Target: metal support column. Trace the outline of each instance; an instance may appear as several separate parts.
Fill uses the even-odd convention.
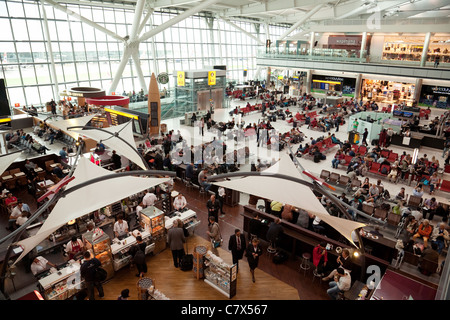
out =
[[[53,85],[54,85],[55,100],[58,101],[60,97],[59,92],[59,86],[57,76],[54,59],[51,40],[49,30],[47,17],[45,7],[43,1],[41,1],[41,7],[43,15],[44,21],[44,29],[47,46],[48,53],[50,57],[50,67]]]
[[[362,34],[362,38],[360,52],[360,59],[363,59],[366,55],[364,53],[366,49],[367,43],[367,32],[363,32]]]
[[[431,37],[431,33],[429,32],[426,33],[426,34],[424,43],[423,48],[420,65],[422,67],[424,67],[426,63],[427,59],[429,46]]]

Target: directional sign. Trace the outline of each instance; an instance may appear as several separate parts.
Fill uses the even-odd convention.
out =
[[[185,86],[185,72],[183,71],[178,71],[177,74],[177,85],[180,86]]]
[[[216,85],[216,72],[214,71],[209,71],[208,74],[208,85]]]

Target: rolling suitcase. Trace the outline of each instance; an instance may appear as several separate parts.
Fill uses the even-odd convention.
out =
[[[193,268],[193,256],[192,254],[188,254],[188,246],[186,241],[186,253],[181,260],[180,265],[180,269],[183,271],[191,271]]]

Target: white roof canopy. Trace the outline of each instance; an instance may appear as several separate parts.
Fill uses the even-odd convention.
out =
[[[302,179],[301,175],[288,155],[283,153],[280,160],[272,166],[262,172],[268,176],[258,177],[253,177],[255,176],[233,179],[229,181],[213,182],[213,184],[226,188],[261,197],[277,201],[297,207],[317,216],[322,220],[346,237],[350,242],[354,244],[351,234],[356,229],[366,225],[350,220],[340,218],[330,215],[309,187],[292,181],[278,178],[271,175],[276,173]]]
[[[22,246],[24,250],[19,258],[16,262],[20,259],[55,231],[64,225],[69,221],[75,219],[132,195],[165,182],[170,178],[155,178],[128,176],[125,176],[99,182],[86,186],[71,193],[58,201],[48,217],[36,235],[21,241],[17,244]],[[76,178],[67,184],[67,190],[79,184],[97,177],[114,174],[114,173],[95,165],[85,158],[80,158],[73,175]]]
[[[75,126],[84,126],[96,115],[89,115],[89,116],[74,118],[65,120],[53,121],[47,121],[48,124],[53,127],[60,129],[65,133],[69,135],[74,139],[78,139],[79,135],[79,133],[67,130],[68,127]]]
[[[14,153],[3,155],[0,157],[0,175],[4,173],[9,166],[17,159],[21,156],[21,153],[19,152],[15,152],[17,153]]]
[[[79,133],[99,142],[101,140],[103,144],[114,150],[118,153],[121,154],[144,170],[148,170],[144,162],[137,152],[136,146],[133,134],[132,128],[132,124],[129,122],[123,124],[102,129],[114,134],[112,135],[102,131],[93,129],[89,130],[74,129],[70,131],[73,131]],[[117,132],[119,136],[130,144],[129,145],[120,139],[114,136]]]

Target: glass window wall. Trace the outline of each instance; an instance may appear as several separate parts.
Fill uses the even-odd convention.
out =
[[[156,74],[166,72],[170,74],[178,70],[198,69],[211,65],[226,65],[228,79],[243,82],[243,69],[248,69],[248,80],[256,73],[256,55],[259,44],[251,38],[222,21],[214,20],[211,28],[202,12],[180,22],[140,44],[140,63],[147,85],[152,71]],[[0,48],[0,77],[5,79],[10,105],[17,103],[24,105],[41,105],[52,99],[57,99],[51,71],[51,59],[48,53],[41,3],[33,0],[0,0]],[[44,4],[49,27],[59,91],[75,86],[88,85],[108,90],[118,67],[123,53],[123,43],[47,4]],[[113,8],[91,6],[84,4],[66,4],[69,9],[116,33],[122,37],[130,34],[134,16],[133,10],[119,7]],[[118,93],[141,90],[141,85],[134,67],[134,62],[131,58],[126,66],[115,92]],[[181,10],[171,8],[155,11],[142,32],[146,32],[180,14]],[[243,21],[232,21],[237,25],[265,41],[265,29],[261,26],[261,34],[257,35],[254,23]],[[284,32],[288,26],[273,25],[270,31],[274,38]],[[165,87],[170,90],[175,85],[172,76],[170,81]]]

